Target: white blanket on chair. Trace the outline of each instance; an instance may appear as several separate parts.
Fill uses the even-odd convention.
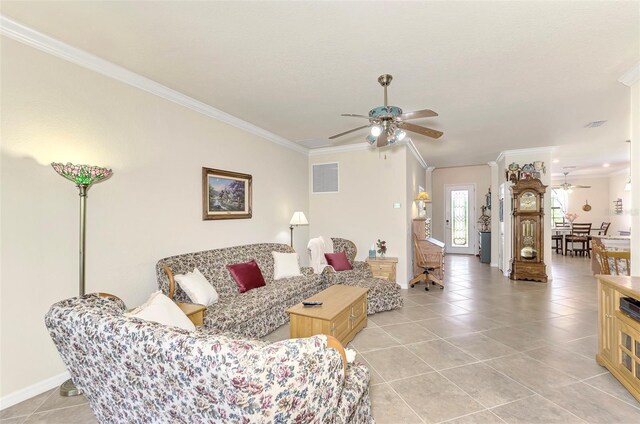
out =
[[[333,243],[331,239],[320,236],[319,237],[310,239],[307,247],[310,257],[310,265],[314,270],[315,273],[320,274],[328,264],[324,255],[326,253],[333,253]]]

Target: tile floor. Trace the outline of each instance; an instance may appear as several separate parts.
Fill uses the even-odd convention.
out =
[[[448,255],[447,260],[447,284],[444,290],[433,288],[426,293],[421,286],[403,292],[405,308],[369,316],[369,326],[358,334],[350,346],[358,351],[358,359],[368,364],[372,373],[371,390],[374,417],[377,423],[567,423],[640,423],[640,404],[603,368],[594,361],[597,341],[597,292],[587,259],[554,255],[554,280],[548,284],[513,282],[502,276],[497,269],[479,263],[476,257]],[[0,424],[64,423],[96,423],[84,397],[61,398],[55,389],[0,412]],[[287,324],[265,338],[274,341],[287,338],[289,329]]]

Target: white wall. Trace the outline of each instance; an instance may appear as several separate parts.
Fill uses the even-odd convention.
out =
[[[426,173],[424,168],[408,148],[406,150],[406,191],[407,195],[406,199],[407,211],[405,228],[406,242],[406,250],[408,259],[406,262],[406,273],[407,279],[413,278],[413,265],[414,257],[413,248],[412,229],[413,219],[418,217],[419,213],[418,208],[418,203],[413,200],[418,196],[420,186],[426,189]]]
[[[631,193],[623,191],[629,176],[628,170],[611,175],[592,177],[579,176],[573,177],[569,176],[567,180],[570,184],[578,185],[591,186],[591,188],[577,188],[568,194],[568,202],[567,211],[579,215],[575,222],[589,222],[593,224],[593,228],[599,227],[602,222],[612,222],[607,235],[619,235],[618,231],[628,231],[631,225]],[[623,214],[615,214],[614,203],[619,197],[623,202]],[[552,181],[552,185],[558,185],[564,183],[564,178],[557,178]],[[587,199],[592,208],[588,213],[582,209]]]
[[[387,241],[387,256],[398,257],[397,274],[397,282],[406,288],[408,282],[407,265],[410,254],[407,250],[407,208],[414,208],[413,202],[408,205],[407,186],[407,160],[406,145],[397,145],[383,149],[373,149],[320,154],[316,153],[309,157],[309,173],[312,164],[332,162],[339,162],[339,193],[329,194],[314,194],[309,189],[309,232],[311,238],[320,235],[331,237],[341,237],[351,240],[356,244],[358,251],[357,260],[363,260],[367,257],[370,246],[379,239]],[[397,209],[392,208],[394,203],[400,203],[401,207]]]
[[[630,130],[631,138],[631,170],[632,190],[630,194],[631,207],[630,211],[631,219],[631,253],[632,257],[631,266],[631,275],[636,276],[640,276],[640,260],[638,260],[638,252],[640,252],[640,81],[636,81],[630,88],[631,116],[631,126]]]
[[[87,292],[104,291],[118,295],[130,306],[140,305],[157,286],[153,267],[158,259],[173,254],[255,242],[289,242],[288,222],[294,210],[309,211],[307,157],[185,108],[8,39],[2,39],[1,250],[1,397],[64,372],[64,367],[46,331],[42,318],[52,303],[78,294],[78,190],[68,181],[57,175],[48,164],[53,161],[68,161],[113,167],[114,177],[89,189],[87,235]],[[253,174],[253,219],[245,220],[201,221],[201,170],[203,166]],[[305,252],[308,228],[296,228],[297,250]],[[388,236],[379,221],[369,239]],[[364,202],[359,211],[366,213]]]
[[[476,206],[475,216],[477,220],[481,214],[480,207],[486,203],[485,196],[491,184],[491,178],[490,167],[487,165],[478,165],[476,166],[442,168],[437,168],[433,171],[432,176],[433,203],[432,207],[433,221],[432,225],[434,238],[446,243],[445,234],[445,184],[475,184],[476,197],[475,208]],[[473,251],[477,253],[477,231],[474,231],[476,249]]]
[[[599,227],[602,222],[612,222],[610,229],[608,234],[613,234],[611,232],[614,228],[612,217],[613,213],[613,204],[610,200],[609,191],[609,176],[590,177],[578,176],[572,177],[570,174],[567,178],[567,182],[574,185],[590,186],[590,188],[576,188],[567,194],[568,202],[567,201],[566,212],[573,213],[579,215],[575,222],[586,223],[592,223],[593,228]],[[560,178],[554,178],[551,183],[553,185],[561,185],[564,181],[564,177]],[[587,212],[582,209],[587,200],[592,209]]]
[[[608,204],[610,216],[611,226],[608,233],[610,235],[619,235],[618,231],[628,231],[632,226],[632,192],[624,192],[624,188],[629,179],[629,170],[626,170],[625,172],[610,176],[607,180],[608,186]],[[622,199],[623,207],[623,214],[615,214],[613,202],[619,198]]]

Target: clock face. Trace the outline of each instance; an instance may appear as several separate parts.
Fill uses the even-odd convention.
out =
[[[537,196],[532,192],[524,192],[520,198],[520,202],[519,209],[523,211],[537,211]]]

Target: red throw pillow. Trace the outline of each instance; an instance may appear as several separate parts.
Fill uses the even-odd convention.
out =
[[[325,256],[327,263],[331,266],[337,271],[351,270],[353,269],[345,253],[346,252],[340,252],[336,253],[326,253]]]
[[[258,265],[255,260],[250,261],[250,262],[227,265],[226,267],[238,285],[240,293],[244,293],[252,289],[264,286],[266,285],[265,281]]]

